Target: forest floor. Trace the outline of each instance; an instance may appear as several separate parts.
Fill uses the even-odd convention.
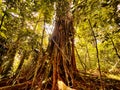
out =
[[[79,76],[78,78],[77,76],[77,81],[79,82],[76,83],[77,87],[76,85],[77,88],[75,89],[80,90],[120,90],[120,76],[118,75],[111,74],[107,73],[103,73],[101,77],[101,81],[100,79],[98,71],[97,73],[91,73],[93,74],[87,73],[85,73],[81,72]]]
[[[76,84],[75,88],[74,86],[75,90],[120,90],[120,80],[119,80],[116,78],[114,78],[118,75],[108,74],[102,74],[101,81],[99,76],[98,73],[94,73],[90,74],[91,73],[80,72],[75,78],[75,86]],[[14,85],[12,84],[11,85],[11,81],[13,83],[13,79],[12,78],[10,79],[2,79],[0,82],[0,90],[31,90],[30,88],[32,84],[32,80],[26,80],[23,78],[21,78],[17,79]],[[46,89],[49,90],[51,89]],[[35,88],[34,90],[36,90]]]

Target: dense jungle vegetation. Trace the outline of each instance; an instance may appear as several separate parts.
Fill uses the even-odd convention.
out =
[[[120,43],[120,0],[0,0],[0,90],[120,90]]]

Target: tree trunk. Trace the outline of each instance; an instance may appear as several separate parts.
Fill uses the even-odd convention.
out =
[[[60,2],[56,3],[56,11],[55,26],[54,30],[50,39],[48,51],[49,55],[51,59],[49,59],[53,61],[51,61],[53,65],[52,69],[53,68],[52,72],[53,72],[52,76],[53,80],[52,86],[52,90],[57,90],[57,81],[60,80],[64,81],[68,86],[73,86],[74,78],[74,71],[78,70],[76,69],[76,65],[74,51],[74,33],[75,33],[73,25],[73,20],[72,15],[70,11],[70,6],[71,2],[65,1],[58,1]]]

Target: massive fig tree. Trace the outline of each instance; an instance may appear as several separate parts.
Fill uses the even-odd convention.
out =
[[[73,85],[74,87],[74,73],[77,71],[76,66],[75,58],[74,47],[74,36],[75,32],[73,24],[73,18],[71,10],[72,1],[70,0],[64,0],[60,1],[56,1],[55,4],[55,20],[54,29],[52,34],[50,38],[47,50],[47,57],[46,55],[41,58],[39,66],[40,67],[38,71],[39,74],[41,79],[41,83],[40,87],[45,87],[43,88],[50,86],[52,87],[52,90],[56,90],[58,89],[58,85],[57,82],[60,81],[64,82],[67,85],[72,87]],[[51,81],[51,84],[47,82]]]
[[[74,37],[75,31],[73,25],[73,19],[72,14],[70,10],[71,10],[71,6],[72,2],[70,0],[66,1],[68,0],[64,0],[56,2],[56,8],[55,25],[54,30],[51,36],[48,49],[48,52],[51,59],[50,59],[52,63],[53,67],[52,65],[52,81],[53,79],[52,86],[52,90],[56,90],[57,88],[57,81],[60,80],[64,81],[67,85],[72,86],[74,81],[74,72],[76,71],[76,67],[74,51]]]

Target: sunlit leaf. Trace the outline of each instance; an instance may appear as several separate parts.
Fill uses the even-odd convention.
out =
[[[4,37],[2,38],[7,38],[7,37],[4,33],[0,31],[0,36]]]

